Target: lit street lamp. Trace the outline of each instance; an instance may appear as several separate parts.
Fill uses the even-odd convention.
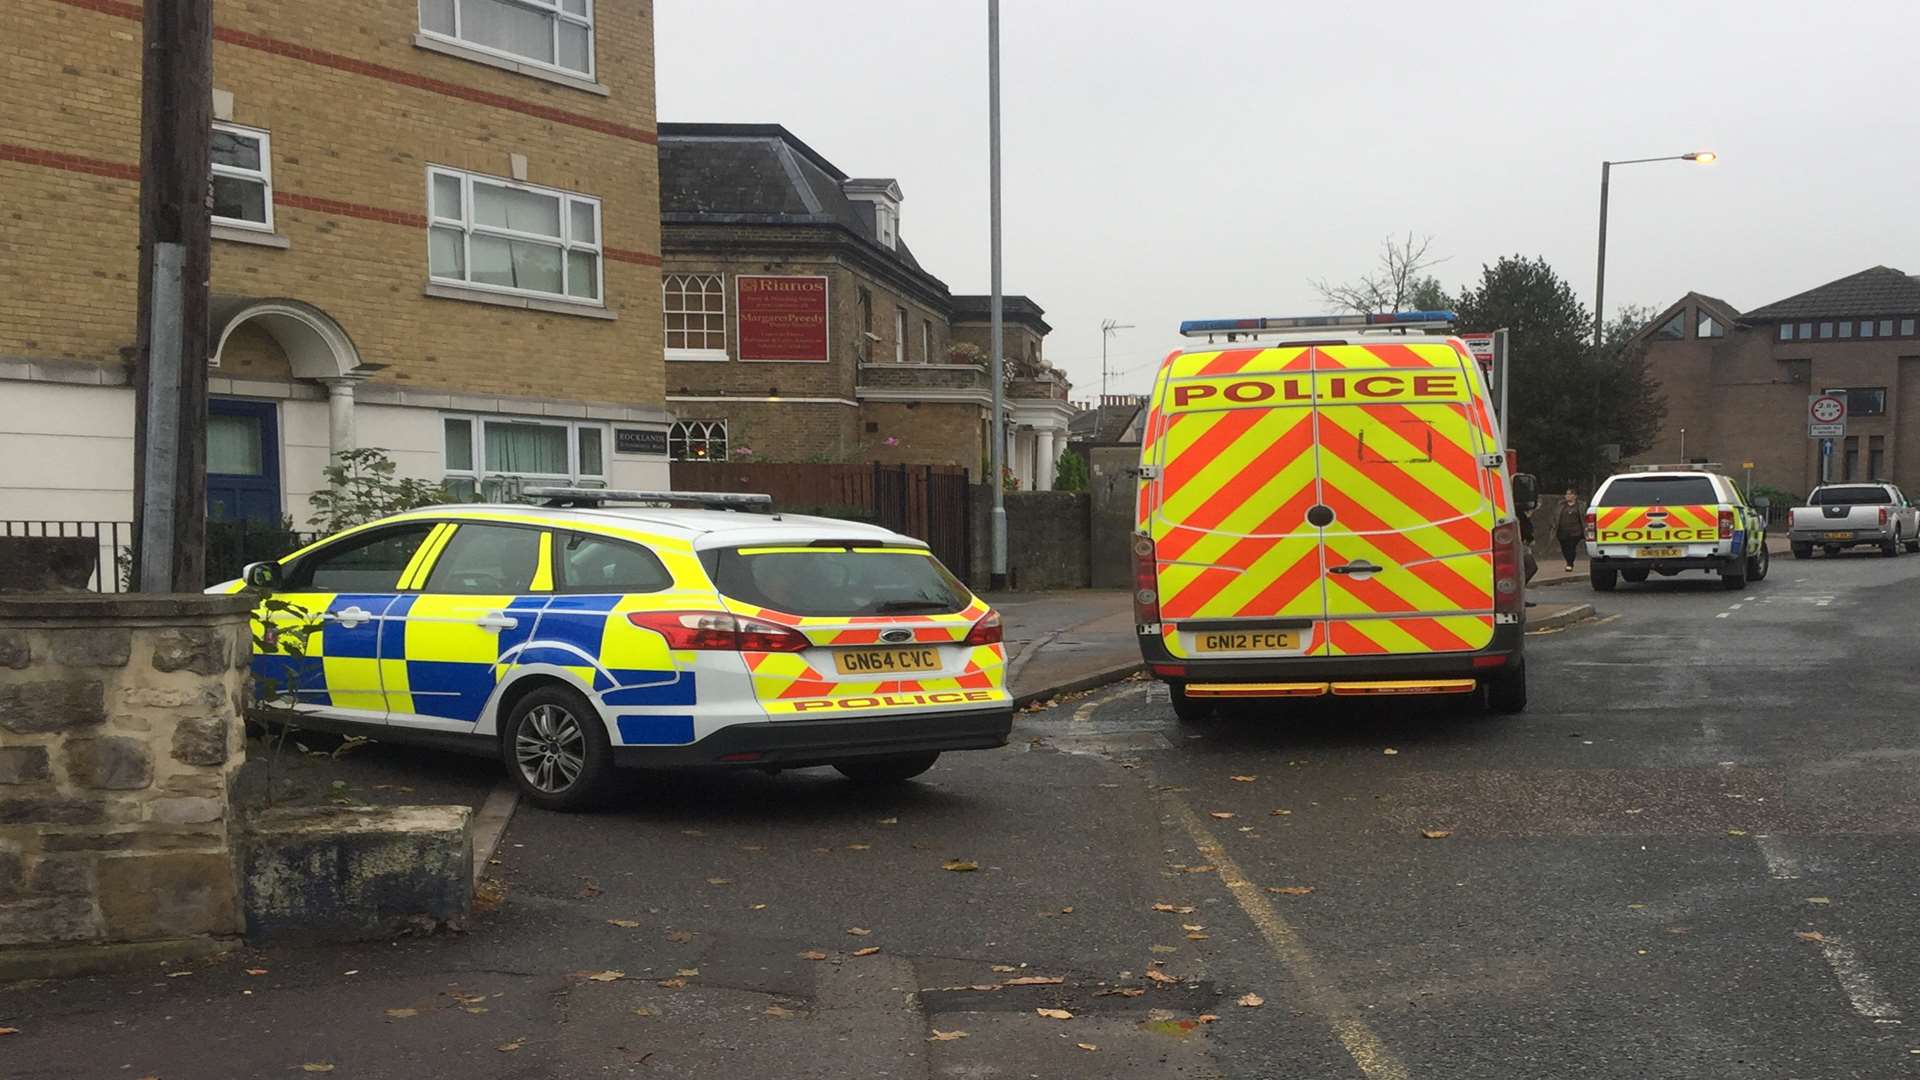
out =
[[[1604,322],[1604,290],[1610,170],[1612,166],[1667,161],[1686,161],[1698,164],[1710,164],[1717,160],[1717,155],[1710,151],[1698,151],[1680,155],[1611,161],[1603,161],[1600,192],[1598,255],[1594,317],[1594,344],[1597,350],[1603,344]]]

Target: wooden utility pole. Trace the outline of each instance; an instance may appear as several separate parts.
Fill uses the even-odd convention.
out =
[[[197,592],[205,585],[207,370],[209,351],[209,189],[211,128],[212,0],[145,0],[142,85],[139,294],[133,379],[136,396],[134,495],[135,588],[143,592]]]

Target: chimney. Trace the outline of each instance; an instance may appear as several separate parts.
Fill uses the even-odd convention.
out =
[[[900,217],[900,206],[903,196],[897,180],[889,178],[854,178],[842,182],[843,193],[851,202],[864,205],[870,214],[869,221],[875,239],[888,250],[896,250]]]

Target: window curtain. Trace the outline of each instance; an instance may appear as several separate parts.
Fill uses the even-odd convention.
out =
[[[567,429],[563,427],[527,424],[490,422],[485,425],[485,459],[487,472],[569,476]]]

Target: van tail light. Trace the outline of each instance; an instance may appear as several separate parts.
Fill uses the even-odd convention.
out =
[[[1730,510],[1721,510],[1718,514],[1718,538],[1727,539],[1732,537],[1734,530],[1734,513]]]
[[[1003,621],[999,612],[990,610],[987,614],[974,623],[963,643],[968,646],[983,646],[997,644],[1003,642]]]
[[[672,649],[707,651],[774,652],[800,652],[812,646],[810,640],[796,629],[763,620],[715,611],[644,611],[628,613],[628,621],[637,627],[659,633]]]
[[[1584,524],[1584,537],[1586,541],[1592,542],[1597,540],[1597,519],[1595,513],[1590,512],[1585,515]]]
[[[1887,526],[1889,521],[1889,511],[1885,506],[1878,509],[1878,525],[1883,528]]]
[[[1494,608],[1496,614],[1519,614],[1523,609],[1523,562],[1517,525],[1511,522],[1498,525],[1492,532],[1492,555],[1495,587]]]
[[[1133,605],[1136,625],[1159,623],[1160,617],[1156,573],[1157,566],[1154,541],[1147,534],[1135,534],[1132,540],[1133,574]]]

